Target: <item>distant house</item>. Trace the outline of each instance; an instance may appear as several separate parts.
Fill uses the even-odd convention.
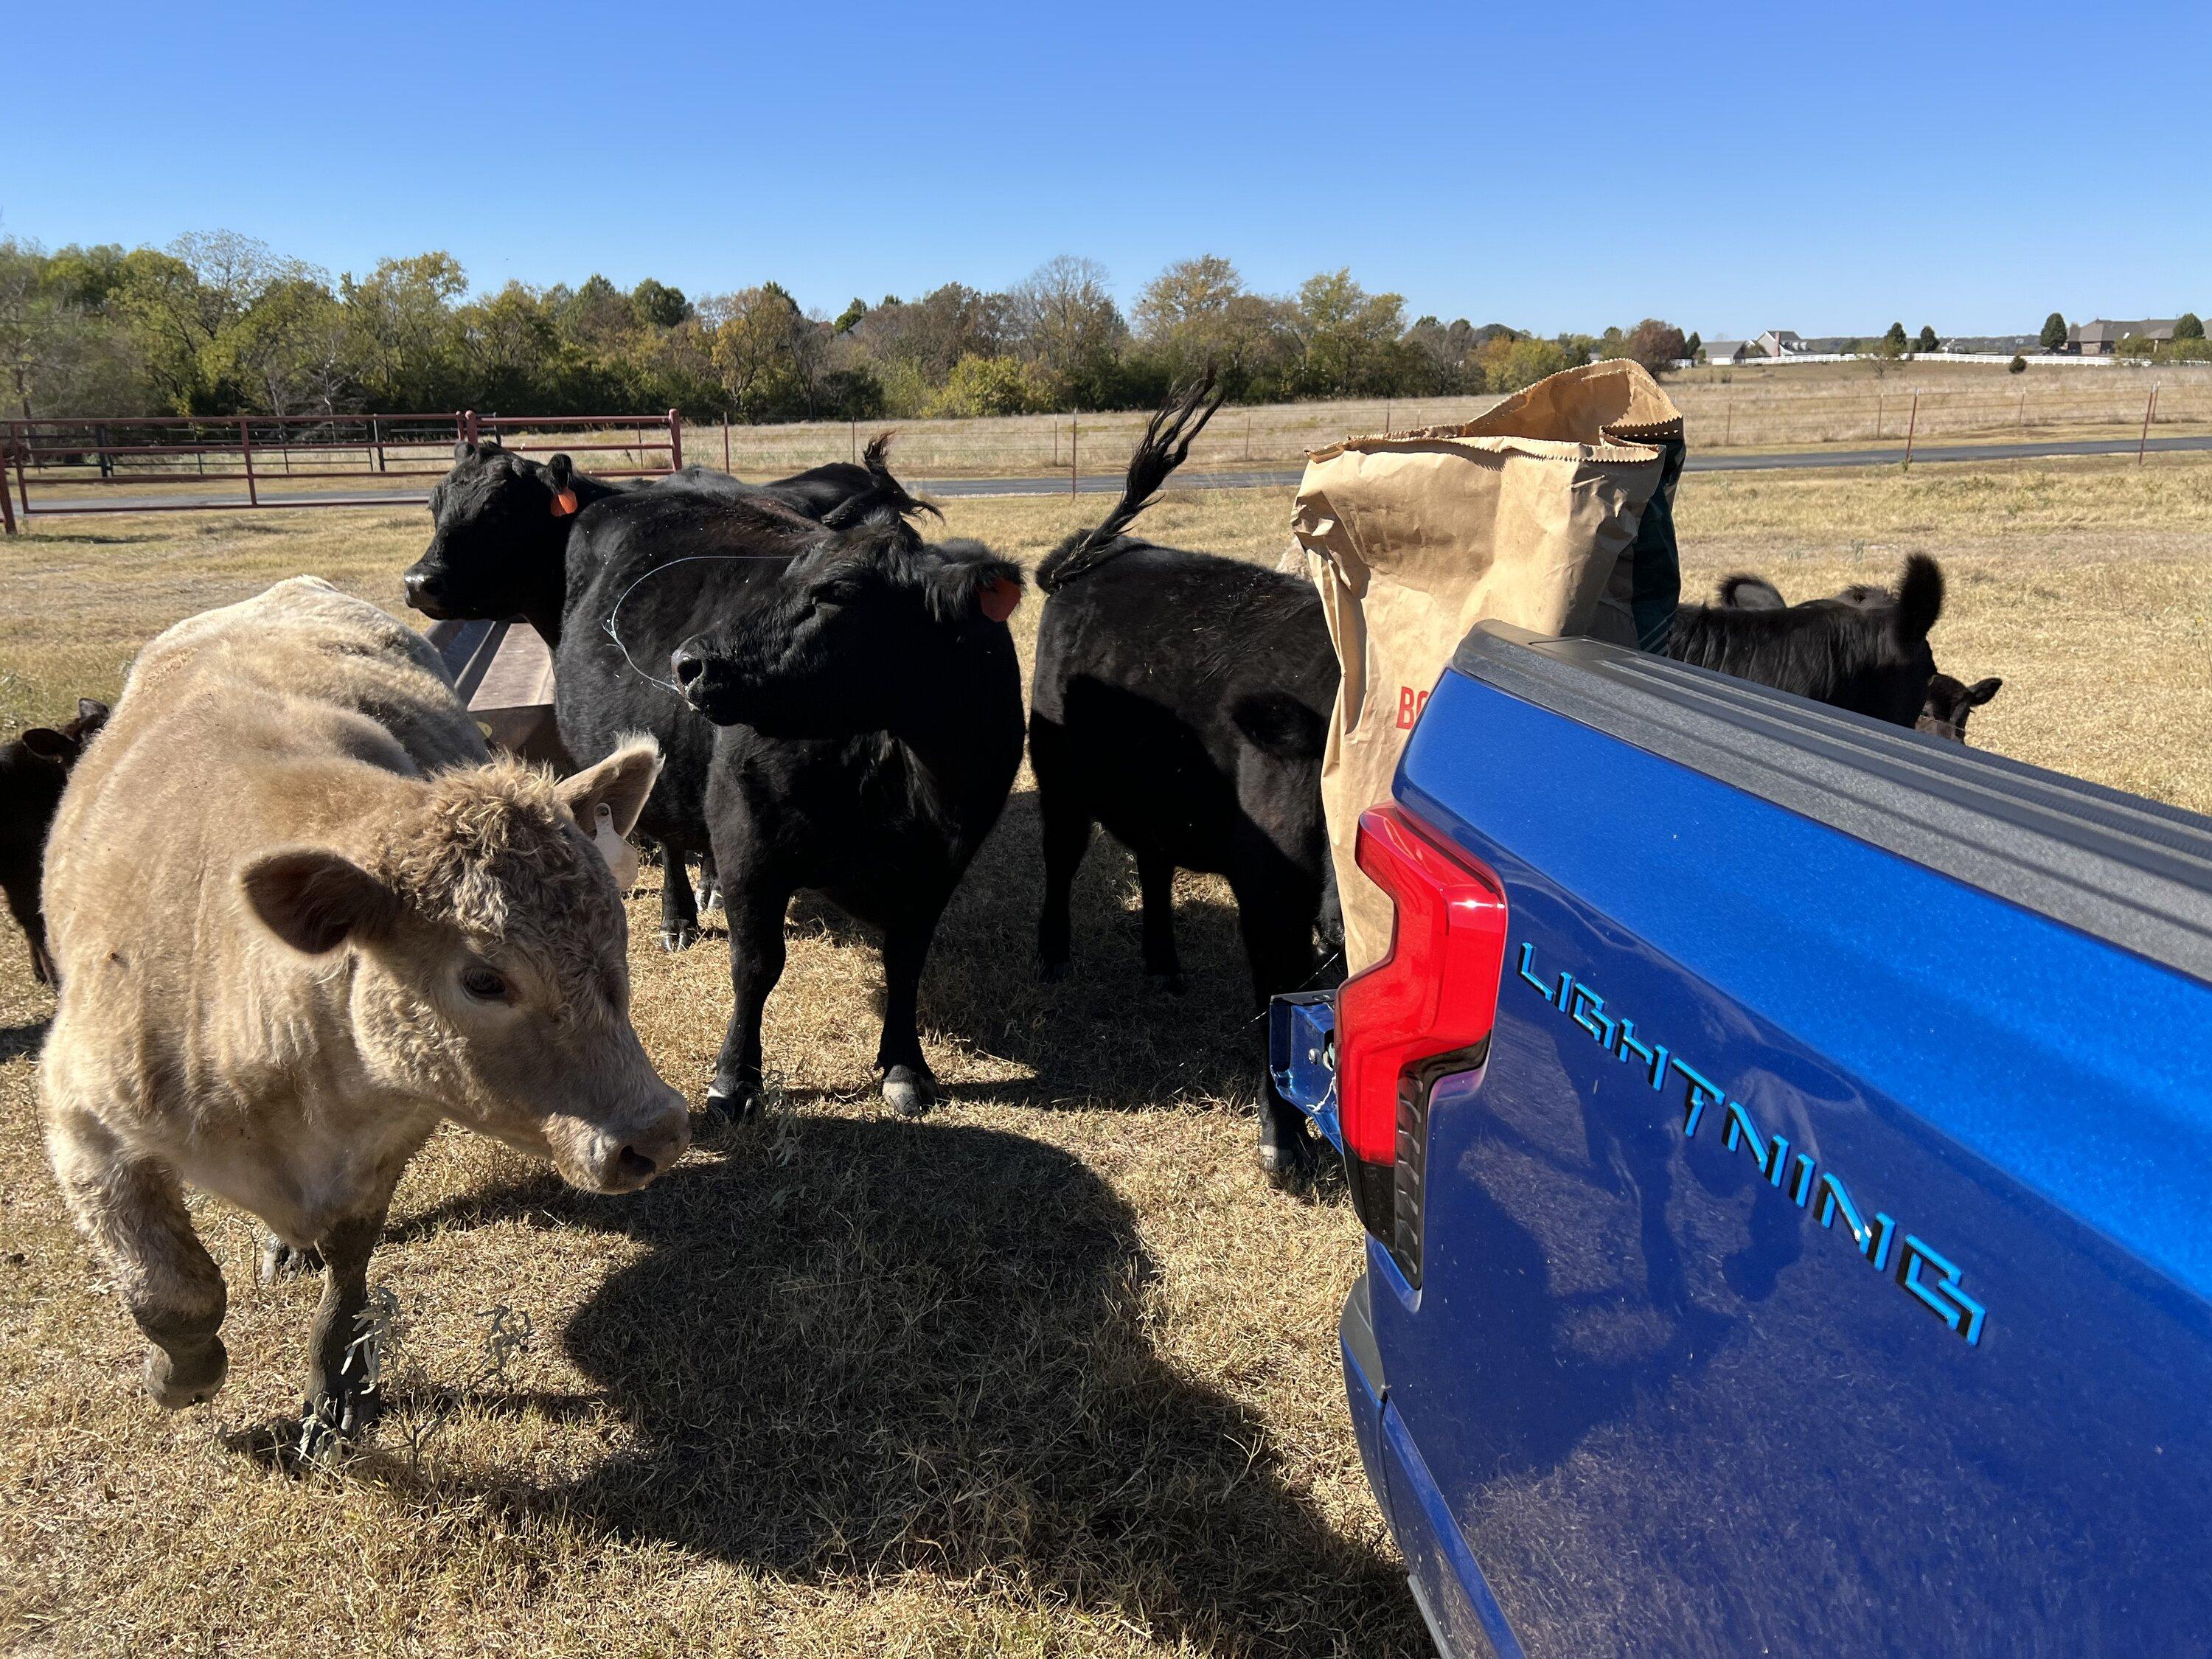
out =
[[[1733,364],[1741,360],[1749,349],[1748,342],[1714,339],[1702,342],[1702,353],[1706,362],[1712,365]]]
[[[1807,349],[1806,343],[1796,331],[1785,330],[1769,330],[1757,336],[1755,342],[1767,357],[1778,359],[1803,354]]]
[[[2069,325],[2066,351],[2072,356],[2112,356],[2121,340],[2134,335],[2160,343],[2172,340],[2176,319],[2112,320],[2100,319],[2087,323]]]

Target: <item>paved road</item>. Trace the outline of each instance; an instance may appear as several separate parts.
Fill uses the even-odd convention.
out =
[[[1905,451],[1901,445],[1875,448],[1751,454],[1692,454],[1686,464],[1689,471],[1789,471],[1879,465],[1901,462]],[[2136,453],[2139,440],[2112,439],[1972,445],[1916,445],[1912,457],[1920,463],[2023,459]],[[1012,478],[962,478],[910,481],[909,487],[921,494],[944,498],[984,496],[1047,496],[1070,493],[1064,476]],[[1171,482],[1176,488],[1294,488],[1303,477],[1301,469],[1178,472]],[[268,507],[308,504],[375,506],[420,505],[427,497],[420,492],[367,492],[280,498],[264,491],[260,505]],[[246,507],[246,501],[215,501],[197,495],[130,498],[131,509]],[[58,513],[94,507],[121,510],[124,505],[112,496],[91,495],[49,501],[33,494],[33,505],[43,512]],[[2212,436],[2152,437],[2148,448],[2154,453],[2212,451]],[[1117,494],[1123,484],[1121,474],[1082,476],[1075,487],[1083,494]]]

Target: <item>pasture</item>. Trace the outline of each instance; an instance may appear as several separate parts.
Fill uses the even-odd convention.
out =
[[[1130,861],[1102,846],[1079,883],[1074,971],[1048,988],[1029,971],[1041,866],[1026,781],[948,915],[922,991],[924,1038],[951,1101],[914,1125],[885,1114],[871,1082],[878,957],[834,913],[799,908],[766,1037],[783,1096],[761,1122],[708,1134],[679,1170],[637,1198],[592,1199],[488,1142],[441,1131],[409,1172],[371,1272],[401,1311],[391,1419],[343,1465],[297,1475],[281,1467],[311,1284],[255,1285],[253,1229],[212,1202],[197,1218],[230,1282],[232,1382],[213,1406],[167,1417],[138,1392],[141,1339],[64,1216],[39,1140],[33,1079],[49,1002],[11,933],[0,953],[0,1643],[26,1652],[346,1650],[842,1654],[1408,1654],[1427,1650],[1344,1425],[1335,1315],[1358,1267],[1359,1230],[1338,1192],[1297,1200],[1271,1192],[1250,1162],[1256,1058],[1233,910],[1218,883],[1185,876],[1178,896],[1188,994],[1155,993],[1139,970]],[[1690,598],[1731,568],[1760,570],[1795,599],[1893,577],[1907,552],[1936,555],[1951,583],[1934,651],[1947,672],[2007,681],[1972,726],[1978,746],[2212,811],[2212,460],[2165,459],[1688,477],[1679,506]],[[9,732],[115,693],[135,648],[167,622],[308,570],[398,611],[399,572],[427,539],[428,514],[416,510],[59,520],[0,546],[0,720]],[[720,927],[685,956],[660,953],[652,872],[629,908],[637,1025],[661,1073],[696,1102],[711,1074],[730,990]],[[1286,490],[1171,494],[1142,524],[1158,539],[1273,562],[1285,544]],[[1030,563],[1103,499],[954,501],[947,527]],[[527,1352],[487,1347],[497,1308],[530,1318]],[[1025,669],[1039,601],[1015,614]]]

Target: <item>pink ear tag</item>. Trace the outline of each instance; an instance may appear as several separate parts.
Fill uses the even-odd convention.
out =
[[[563,517],[574,514],[578,509],[578,500],[573,489],[565,489],[558,491],[553,495],[552,515],[556,517]]]
[[[981,592],[978,605],[987,618],[994,623],[1006,623],[1018,607],[1023,594],[1019,583],[1001,578]]]

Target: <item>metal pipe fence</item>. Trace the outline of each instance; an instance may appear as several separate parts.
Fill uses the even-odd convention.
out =
[[[385,481],[441,477],[450,467],[456,444],[495,437],[510,452],[527,455],[562,452],[600,459],[585,464],[598,477],[657,477],[683,466],[683,429],[678,410],[647,416],[513,416],[464,410],[447,414],[89,417],[0,421],[0,530],[11,534],[33,518],[88,514],[420,504],[428,491],[386,490]]]

